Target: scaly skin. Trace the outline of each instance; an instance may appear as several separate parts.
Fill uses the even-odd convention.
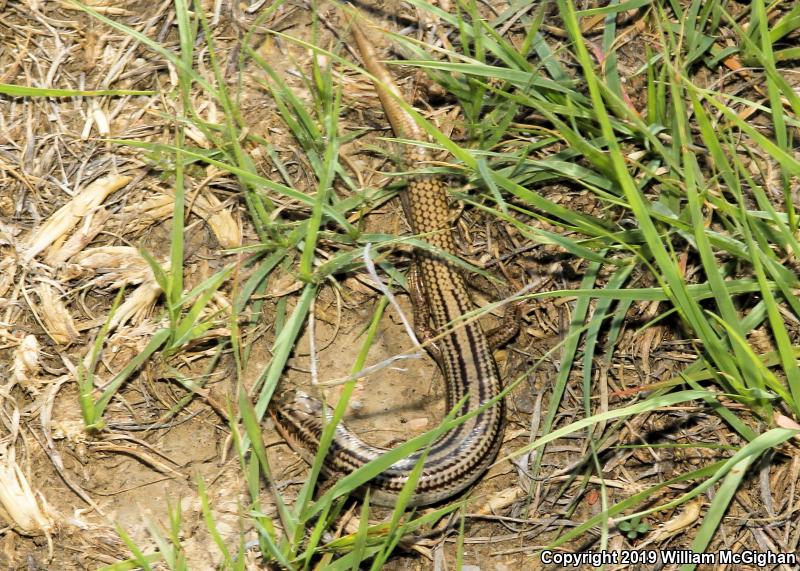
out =
[[[426,303],[427,311],[415,313],[430,316],[434,330],[439,336],[436,354],[446,382],[446,408],[450,411],[467,395],[460,414],[466,414],[497,397],[502,388],[496,365],[484,331],[474,320],[445,329],[472,308],[463,276],[451,263],[430,252],[417,250],[415,256],[417,286],[425,300],[415,299],[414,304]],[[419,506],[441,501],[464,490],[479,478],[496,457],[502,440],[504,417],[504,402],[499,401],[441,436],[431,445],[409,506]],[[441,179],[429,176],[411,177],[402,197],[404,212],[414,232],[421,235],[434,249],[457,255],[451,228],[446,186]],[[409,140],[426,141],[425,135],[413,118],[399,102],[401,93],[388,71],[379,61],[372,45],[358,28],[356,22],[351,22],[351,31],[396,137]],[[320,402],[298,391],[294,399],[271,407],[271,413],[278,429],[288,442],[308,460],[318,446],[322,430],[321,414],[330,414]],[[349,473],[385,453],[385,449],[367,444],[340,423],[322,469],[330,476],[340,476]],[[369,482],[371,500],[378,505],[392,506],[420,457],[418,452],[398,462]],[[413,169],[428,160],[427,150],[422,146],[408,146],[404,154],[405,167]]]

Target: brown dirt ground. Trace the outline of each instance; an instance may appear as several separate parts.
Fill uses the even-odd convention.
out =
[[[220,559],[202,520],[196,482],[203,478],[217,524],[225,538],[254,537],[242,510],[248,498],[225,416],[236,387],[227,353],[194,399],[174,416],[166,414],[188,393],[156,363],[149,363],[123,387],[106,412],[107,430],[91,436],[83,432],[74,369],[89,353],[119,287],[101,279],[119,267],[75,268],[72,258],[50,265],[44,258],[64,245],[60,239],[31,261],[21,257],[30,239],[69,197],[97,176],[131,176],[133,180],[104,200],[81,224],[102,220],[83,246],[143,246],[160,262],[169,254],[170,208],[146,217],[135,206],[171,195],[173,179],[161,177],[160,158],[102,140],[106,137],[163,142],[172,141],[175,79],[161,57],[63,2],[0,0],[0,82],[20,85],[91,89],[104,87],[155,90],[157,95],[89,98],[0,98],[0,264],[0,374],[10,380],[15,359],[28,335],[39,341],[39,365],[2,392],[2,460],[17,465],[37,496],[53,546],[38,528],[26,529],[7,516],[0,547],[0,565],[9,569],[94,569],[130,556],[114,530],[116,525],[142,546],[153,546],[147,526],[168,530],[168,508],[182,510],[181,537],[192,569],[212,569]],[[473,516],[467,517],[464,564],[499,570],[538,568],[532,552],[601,509],[597,480],[568,479],[586,455],[584,432],[550,445],[542,461],[542,477],[531,485],[531,499],[522,492],[524,464],[501,462],[476,486]],[[569,298],[526,305],[520,335],[497,358],[506,377],[527,376],[508,400],[510,413],[503,454],[517,449],[536,436],[559,363],[558,343],[570,320]],[[358,389],[348,422],[375,444],[391,444],[432,428],[443,413],[442,381],[430,358],[401,361],[368,378]],[[378,298],[361,273],[322,289],[314,307],[315,329],[307,328],[283,380],[286,387],[309,385],[309,336],[314,334],[321,382],[348,375]],[[531,243],[514,230],[467,208],[457,225],[464,258],[507,278],[514,287],[536,282],[538,290],[576,287],[584,268],[557,248]],[[614,362],[599,368],[597,398],[608,399],[613,407],[629,401],[640,386],[669,378],[693,359],[692,348],[676,339],[669,322],[642,332],[637,328],[664,308],[655,303],[634,305]],[[225,239],[205,222],[211,212],[224,211],[240,230],[243,245],[257,242],[234,178],[211,169],[197,168],[188,174],[194,189],[218,198],[218,205],[206,210],[194,203],[187,217],[185,277],[188,289],[242,256],[224,248]],[[722,452],[620,449],[601,456],[611,502],[645,485],[717,459]],[[684,407],[632,420],[617,432],[618,442],[652,441],[738,443],[718,418],[698,407]],[[771,482],[774,506],[797,505],[798,461],[778,457],[761,471],[761,480],[745,487],[729,514],[728,535],[741,547],[761,549],[743,521],[771,517],[761,498]],[[298,188],[311,188],[301,157],[276,116],[273,102],[248,74],[258,70],[246,65],[243,113],[253,133],[268,138],[288,163]],[[147,344],[164,307],[158,300],[112,333],[103,354],[96,384],[107,382]],[[172,2],[137,2],[88,2],[102,12],[177,50]],[[204,2],[218,51],[232,82],[235,77],[239,40],[256,18],[243,4]],[[291,309],[294,282],[289,277],[271,288],[263,318],[246,340],[253,345],[245,380],[253,383],[269,359],[275,298],[288,294]],[[302,47],[258,33],[250,40],[300,94],[304,89],[295,71],[309,69],[309,54]],[[419,541],[419,551],[397,553],[388,569],[453,568],[456,535]],[[269,455],[278,484],[291,499],[307,469],[265,422]],[[377,128],[385,124],[368,85],[345,73],[348,121]],[[223,322],[202,342],[171,363],[186,377],[201,378],[227,330]],[[389,309],[368,362],[377,364],[411,347],[394,309]],[[266,24],[272,29],[309,40],[311,12],[302,4],[286,4]],[[688,507],[652,517],[650,525],[686,518],[659,546],[687,547],[700,520]],[[366,184],[380,188],[387,180],[377,172],[387,167],[357,141],[342,150],[352,165],[361,170]],[[543,191],[550,199],[604,217],[592,195],[557,185]],[[581,380],[577,375],[569,387],[555,425],[561,426],[583,416]],[[369,214],[366,228],[403,230],[404,222],[396,200]],[[372,6],[371,15],[393,30],[417,19],[414,11],[394,5]],[[633,69],[640,65],[646,38],[632,29],[620,51],[622,67]],[[72,322],[67,325],[48,322],[45,286],[52,288]],[[424,94],[431,91],[417,74],[399,71],[404,88]],[[198,93],[197,108],[209,120],[222,113]],[[248,148],[265,176],[275,174],[262,151]],[[230,303],[232,284],[220,293],[219,306]],[[610,543],[617,550],[629,544],[616,533]],[[549,31],[558,39],[559,22],[548,18]],[[675,497],[681,490],[668,490],[653,502]],[[327,5],[320,13],[329,22],[336,20]],[[407,297],[400,295],[401,309],[410,314]],[[197,145],[207,144],[200,134],[189,133]],[[445,129],[449,116],[438,113]]]

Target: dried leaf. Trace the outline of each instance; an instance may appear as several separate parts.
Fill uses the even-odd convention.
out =
[[[62,300],[55,294],[53,288],[47,284],[42,283],[37,290],[40,301],[39,312],[44,323],[44,326],[49,336],[58,344],[68,344],[74,341],[79,337],[79,333],[70,314]]]
[[[56,241],[62,238],[80,222],[82,218],[88,215],[104,201],[106,197],[132,180],[130,176],[114,175],[98,178],[79,192],[68,202],[54,213],[50,217],[41,227],[33,231],[23,246],[23,260],[30,260]]]

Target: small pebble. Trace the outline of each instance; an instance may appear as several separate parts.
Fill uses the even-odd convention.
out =
[[[408,425],[409,429],[414,430],[419,430],[423,429],[427,427],[429,423],[429,419],[424,417],[420,417],[422,418],[417,418],[409,420]]]

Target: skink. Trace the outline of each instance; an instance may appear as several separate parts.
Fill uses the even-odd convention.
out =
[[[427,312],[415,307],[416,315],[428,313],[438,337],[436,343],[438,359],[446,384],[446,406],[449,411],[467,396],[460,413],[464,414],[477,409],[499,395],[502,386],[485,332],[475,320],[453,325],[458,318],[472,309],[465,282],[459,270],[446,260],[428,251],[416,250],[412,273],[427,302]],[[430,447],[409,505],[418,506],[442,501],[466,489],[480,477],[495,458],[501,445],[504,421],[504,404],[501,400],[439,437]],[[450,226],[450,216],[446,187],[441,179],[433,176],[413,176],[401,195],[404,212],[414,232],[421,235],[436,250],[456,255],[456,248]],[[425,135],[413,118],[398,102],[401,93],[390,74],[376,56],[374,48],[357,26],[359,22],[352,22],[352,34],[396,137],[409,140],[426,141]],[[321,402],[298,392],[292,401],[273,404],[270,410],[278,430],[291,446],[307,459],[318,446],[322,430],[321,414],[327,414]],[[322,469],[329,476],[339,476],[355,471],[387,450],[368,444],[340,423]],[[369,482],[371,500],[378,505],[392,506],[420,457],[418,452],[396,463]],[[403,154],[406,168],[413,169],[428,160],[428,150],[418,145],[407,145]]]

